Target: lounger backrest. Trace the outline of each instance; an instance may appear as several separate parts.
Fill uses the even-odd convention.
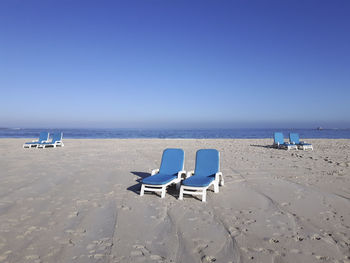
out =
[[[54,133],[52,139],[53,144],[54,142],[61,141],[63,136],[63,133],[59,132],[60,133]]]
[[[280,132],[275,132],[274,135],[274,144],[284,144],[284,137],[282,133]]]
[[[163,152],[161,164],[160,168],[159,173],[166,174],[172,174],[170,175],[176,174],[184,168],[184,151],[181,149],[176,149],[168,148],[170,149],[165,149]]]
[[[39,138],[38,141],[40,142],[47,141],[49,137],[49,133],[47,132],[40,132]]]
[[[295,144],[299,144],[300,142],[299,138],[299,134],[297,133],[290,133],[289,136],[290,143]]]
[[[209,176],[219,172],[219,152],[215,149],[202,149],[197,151],[196,155],[195,174],[197,176]]]

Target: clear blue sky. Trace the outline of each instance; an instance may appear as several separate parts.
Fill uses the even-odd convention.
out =
[[[0,127],[98,127],[102,128],[131,127],[266,127],[350,127],[350,0],[269,1],[179,0],[106,1],[50,0],[35,1],[1,0],[0,5]]]

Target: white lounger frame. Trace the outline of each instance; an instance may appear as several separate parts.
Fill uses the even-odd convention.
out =
[[[145,191],[157,192],[161,192],[161,198],[164,198],[166,193],[166,187],[172,184],[176,184],[176,188],[177,190],[180,188],[181,180],[183,180],[182,175],[186,175],[186,171],[182,170],[178,172],[177,178],[171,181],[166,184],[160,185],[142,184],[140,192],[140,196],[143,196]],[[158,173],[159,171],[159,169],[154,169],[153,171],[152,169],[151,176],[152,176]]]
[[[208,186],[202,187],[196,187],[181,185],[180,189],[179,200],[183,200],[183,194],[197,195],[201,195],[202,197],[202,202],[206,202],[206,192],[208,188],[212,185],[214,186],[214,192],[217,193],[219,192],[219,185],[224,187],[224,180],[222,172],[219,172],[215,174],[215,178]],[[194,171],[190,171],[189,173],[188,171],[186,178],[188,178],[194,174]]]
[[[309,150],[307,149],[313,150],[313,146],[311,145],[298,145],[298,149],[299,148],[303,150]]]
[[[300,142],[300,144],[297,144],[297,147],[300,149],[305,150],[309,150],[307,149],[313,150],[313,148],[312,144],[302,144],[305,142]]]
[[[53,148],[60,147],[64,147],[64,145],[62,141],[62,140],[60,141],[56,141],[55,143],[43,144],[38,144],[37,146],[38,148],[42,148],[53,147]]]
[[[41,144],[37,141],[39,140],[32,140],[33,143],[36,142],[36,144],[23,144],[23,148],[36,148]],[[49,142],[49,140],[45,140],[47,141],[42,141],[45,142]]]
[[[289,151],[291,149],[299,150],[298,149],[297,145],[292,144],[288,145],[276,143],[275,145],[274,143],[274,146],[280,149],[282,148],[283,150],[283,148],[288,150]]]

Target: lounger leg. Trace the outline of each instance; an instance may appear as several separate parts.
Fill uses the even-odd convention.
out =
[[[206,189],[204,189],[202,195],[202,202],[206,202]]]
[[[219,192],[219,182],[218,181],[214,183],[214,192],[217,193]]]
[[[183,200],[183,187],[180,187],[180,189],[179,198],[177,199],[182,200]]]
[[[140,196],[143,196],[144,194],[144,190],[145,186],[143,184],[141,187]]]
[[[162,187],[161,198],[164,198],[165,196],[165,192],[166,188],[164,187]]]
[[[223,186],[224,186],[224,179],[222,173],[220,176],[220,185]]]
[[[179,190],[181,185],[181,181],[177,183],[176,184],[176,190]]]

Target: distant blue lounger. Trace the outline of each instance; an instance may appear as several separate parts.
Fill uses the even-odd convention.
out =
[[[49,133],[47,132],[40,132],[40,133],[39,137],[37,141],[35,140],[34,140],[31,142],[26,142],[23,146],[23,148],[32,148],[32,147],[34,148],[38,146],[38,144],[43,143],[48,141],[49,137]]]
[[[307,143],[302,141],[300,141],[299,136],[299,134],[297,133],[291,133],[289,134],[289,138],[290,144],[298,145],[297,146],[297,147],[303,150],[305,150],[309,149],[313,150],[313,148],[312,144]]]
[[[284,142],[284,137],[282,133],[280,132],[275,132],[274,135],[274,142],[273,146],[277,148],[281,148],[286,149],[288,150],[293,149],[297,150],[298,149],[296,145],[292,144],[287,144],[289,143]]]
[[[38,144],[38,148],[43,148],[52,147],[54,148],[59,147],[63,147],[64,145],[62,140],[63,136],[63,132],[53,133],[52,141],[50,142],[45,142]]]
[[[142,184],[140,194],[140,196],[143,196],[145,191],[161,192],[161,198],[165,198],[166,187],[171,184],[176,184],[177,189],[179,189],[182,178],[182,175],[186,176],[186,172],[184,170],[184,151],[181,149],[165,149],[163,152],[161,164],[160,169],[156,169],[152,170],[151,174],[152,175],[142,180]]]
[[[198,195],[202,195],[202,202],[206,202],[206,191],[212,184],[214,187],[214,192],[217,193],[219,192],[219,183],[222,187],[224,184],[223,174],[219,171],[220,167],[219,162],[220,156],[218,151],[214,149],[202,149],[197,151],[196,158],[195,171],[191,171],[187,173],[187,179],[184,180],[180,188],[180,192],[179,199],[183,201],[183,194]]]

